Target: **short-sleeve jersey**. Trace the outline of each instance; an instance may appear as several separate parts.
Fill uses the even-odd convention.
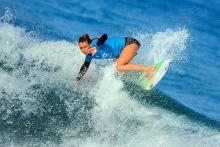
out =
[[[90,61],[94,58],[95,59],[112,59],[117,58],[119,57],[122,50],[125,46],[125,37],[111,37],[113,38],[109,38],[103,43],[105,44],[101,45],[97,48],[97,52],[93,55],[86,55],[86,59],[84,59],[88,62],[92,62]],[[94,47],[98,40],[99,39],[94,39],[91,44],[91,47]]]

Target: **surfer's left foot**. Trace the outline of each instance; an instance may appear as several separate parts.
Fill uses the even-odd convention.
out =
[[[149,81],[151,79],[156,68],[153,66],[148,66],[148,70],[147,71],[148,77],[147,77]]]

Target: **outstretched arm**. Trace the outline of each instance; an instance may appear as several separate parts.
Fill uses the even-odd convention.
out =
[[[76,79],[78,81],[81,79],[88,69],[90,64],[90,62],[85,61],[80,70],[78,75]],[[98,40],[98,41],[95,46],[96,46],[96,48],[99,46],[104,44],[104,43],[107,39],[108,38],[107,34],[103,34]],[[90,55],[92,55],[91,53]]]
[[[80,70],[78,75],[76,79],[78,81],[81,79],[88,69],[90,64],[90,62],[85,61]]]

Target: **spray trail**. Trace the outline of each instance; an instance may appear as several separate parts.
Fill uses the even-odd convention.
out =
[[[172,29],[167,29],[166,31],[162,32],[158,32],[154,34],[137,34],[139,35],[135,37],[140,41],[142,45],[138,52],[138,56],[133,60],[136,61],[146,65],[150,65],[158,62],[165,59],[170,59],[175,60],[181,62],[183,62],[187,60],[188,56],[185,52],[188,43],[189,38],[189,34],[187,30],[185,29],[176,30],[176,31]]]

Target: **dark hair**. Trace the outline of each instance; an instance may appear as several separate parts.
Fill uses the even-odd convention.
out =
[[[86,42],[91,43],[92,40],[91,39],[88,34],[84,34],[83,36],[79,37],[78,43],[82,42]]]

